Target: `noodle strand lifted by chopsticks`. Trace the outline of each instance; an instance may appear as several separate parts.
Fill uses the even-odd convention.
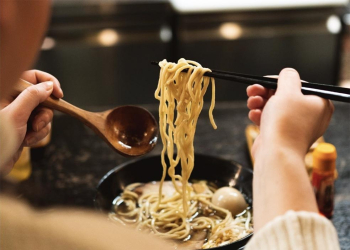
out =
[[[159,110],[160,121],[159,122],[161,138],[163,143],[162,158],[163,173],[160,185],[159,194],[159,204],[161,201],[162,185],[166,176],[166,169],[178,193],[182,194],[183,202],[183,209],[184,217],[187,217],[188,207],[188,198],[191,187],[187,184],[194,166],[194,148],[193,144],[196,127],[199,115],[203,107],[203,98],[211,80],[212,86],[212,100],[209,112],[210,122],[215,130],[217,127],[214,121],[212,113],[215,105],[215,83],[214,79],[203,76],[205,72],[210,72],[210,69],[204,68],[197,62],[180,59],[177,64],[167,62],[165,59],[158,64],[161,68],[158,86],[154,97],[160,101]],[[181,176],[175,174],[175,168],[181,160]],[[174,145],[177,149],[177,156],[174,160]],[[169,169],[165,161],[165,153],[169,161]],[[182,185],[181,190],[175,181],[180,181]],[[187,73],[181,72],[187,68]],[[175,117],[175,110],[176,112],[176,120]]]

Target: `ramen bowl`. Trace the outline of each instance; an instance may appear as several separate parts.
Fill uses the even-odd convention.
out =
[[[162,173],[161,157],[159,155],[133,160],[122,164],[111,170],[102,178],[97,187],[97,192],[94,201],[95,209],[106,212],[110,212],[112,208],[113,200],[123,192],[124,188],[130,184],[138,182],[146,183],[160,180]],[[229,186],[238,189],[243,195],[247,203],[252,206],[252,180],[253,174],[252,170],[244,167],[234,161],[230,161],[207,155],[195,154],[195,166],[190,178],[190,180],[205,180],[209,183],[213,183],[218,187]],[[227,250],[235,250],[242,249],[251,237],[252,233],[243,238],[223,246],[212,248],[210,249]],[[168,176],[165,180],[171,180]],[[177,171],[181,168],[177,166]]]

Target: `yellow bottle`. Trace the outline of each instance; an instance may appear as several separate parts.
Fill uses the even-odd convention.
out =
[[[6,177],[14,181],[22,181],[28,179],[31,174],[32,170],[32,168],[30,158],[30,148],[28,147],[24,147],[19,159],[18,160],[11,171]]]
[[[10,180],[18,182],[19,181],[23,181],[29,178],[32,172],[31,158],[30,153],[31,148],[29,147],[24,147],[19,159],[18,160],[11,171],[6,177]],[[34,148],[43,147],[47,145],[50,141],[51,137],[51,130],[50,133],[43,139],[33,146],[31,147]]]
[[[329,218],[331,218],[333,214],[334,204],[334,183],[335,177],[334,173],[336,168],[336,161],[337,155],[335,146],[329,143],[320,143],[313,152],[313,162],[312,185],[314,189],[318,206],[320,213],[324,215]]]

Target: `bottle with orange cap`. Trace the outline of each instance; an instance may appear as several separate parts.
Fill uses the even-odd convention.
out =
[[[337,155],[335,146],[329,143],[320,143],[313,152],[313,170],[311,182],[314,189],[319,210],[319,212],[328,218],[331,218],[333,214],[334,204],[334,174],[336,165],[336,161]]]

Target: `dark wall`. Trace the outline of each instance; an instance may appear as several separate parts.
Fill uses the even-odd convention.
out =
[[[167,2],[160,2],[128,4],[124,2],[107,5],[92,4],[88,5],[54,5],[51,25],[47,35],[55,39],[57,45],[50,50],[42,51],[36,67],[55,75],[60,81],[65,93],[65,99],[79,106],[114,106],[122,104],[140,104],[157,103],[153,96],[158,82],[159,68],[150,65],[150,61],[166,59],[176,61],[181,57],[197,61],[205,67],[258,75],[277,74],[283,67],[294,67],[299,71],[303,79],[328,84],[336,84],[338,78],[339,62],[339,43],[341,34],[332,34],[327,30],[326,22],[330,15],[339,15],[343,10],[331,8],[263,11],[211,13],[183,15],[175,13]],[[237,83],[217,80],[217,101],[242,100],[246,98],[244,85]],[[104,47],[96,42],[96,34],[105,28],[117,30],[119,39],[117,43],[110,47]],[[225,39],[220,33],[220,26],[225,23],[234,23],[241,27],[242,33],[238,39]],[[160,32],[165,29],[171,36],[166,39],[162,38]]]

